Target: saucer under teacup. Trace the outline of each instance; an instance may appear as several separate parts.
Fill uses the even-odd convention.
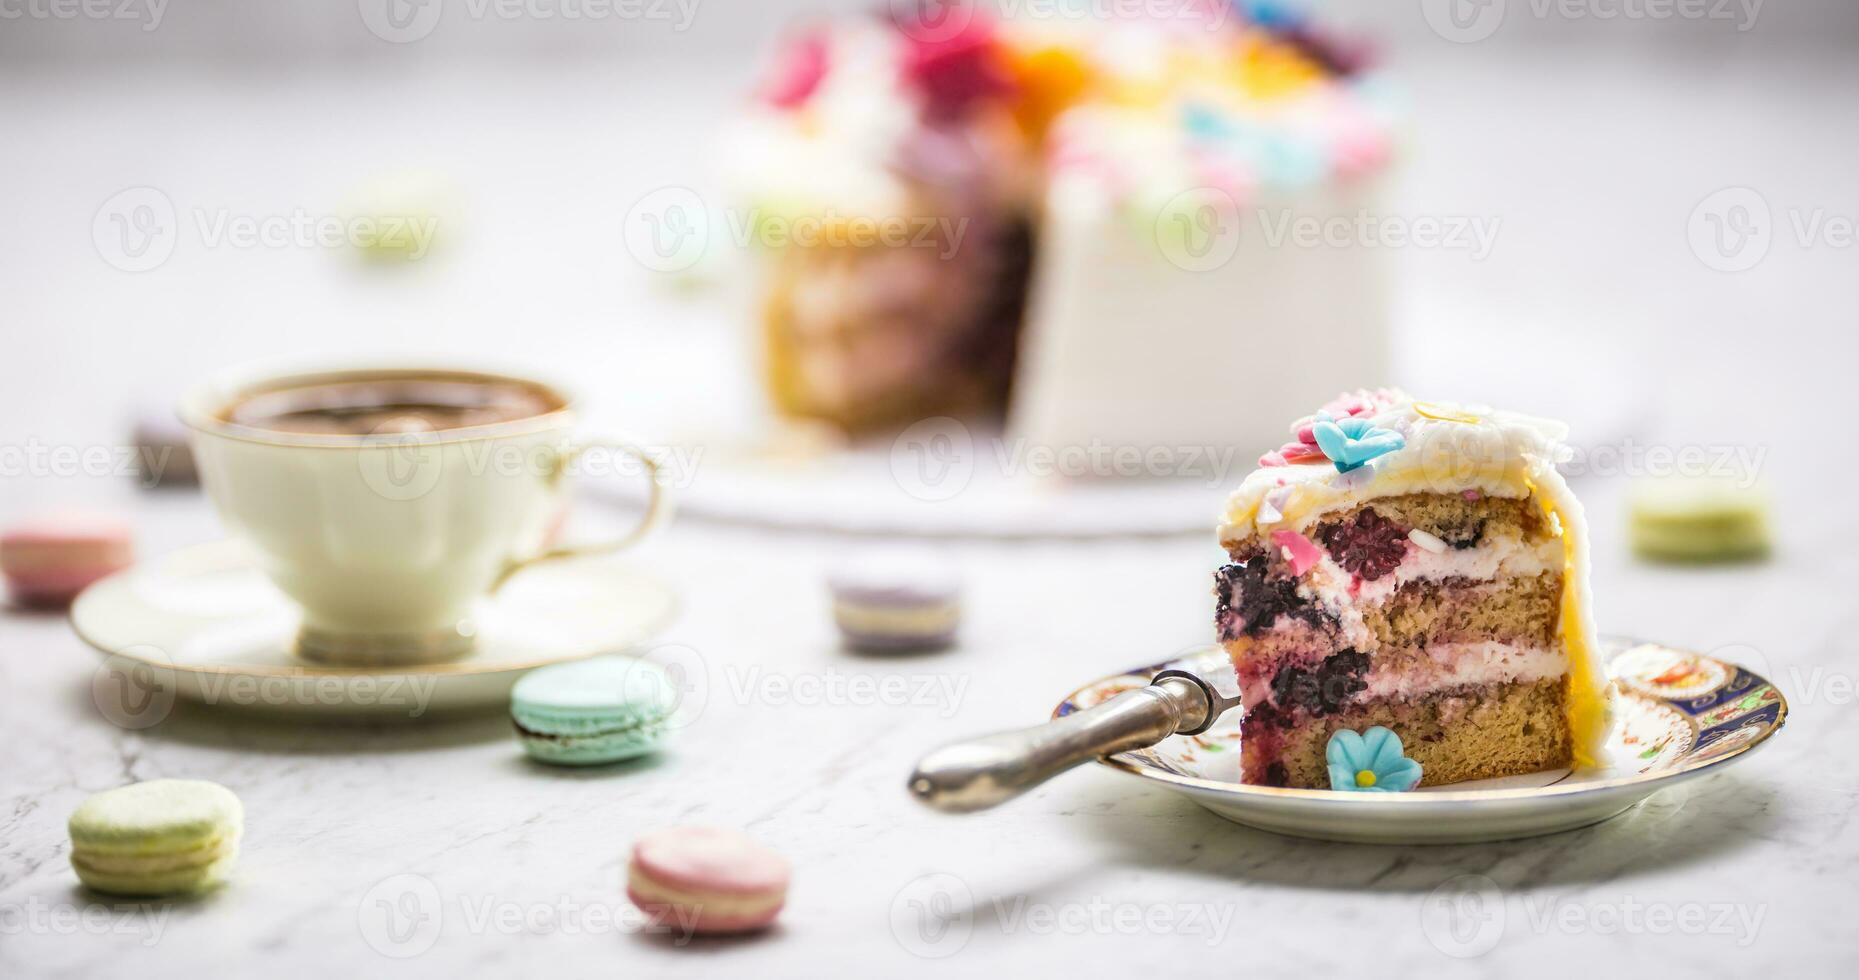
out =
[[[517,677],[534,667],[635,648],[667,624],[676,610],[676,597],[663,582],[616,558],[576,558],[546,562],[521,571],[480,604],[474,646],[464,656],[442,663],[378,667],[336,667],[308,663],[294,653],[300,613],[263,574],[251,549],[239,541],[223,541],[183,549],[103,579],[86,590],[71,607],[72,622],[80,637],[110,657],[103,670],[121,673],[111,690],[126,688],[125,705],[99,703],[100,710],[143,717],[145,701],[164,697],[281,713],[421,717],[431,713],[503,706]]]

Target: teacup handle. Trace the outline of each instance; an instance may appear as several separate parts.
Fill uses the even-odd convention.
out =
[[[519,571],[543,562],[561,559],[615,553],[635,545],[665,520],[671,511],[671,495],[662,482],[662,467],[646,450],[633,440],[616,435],[597,439],[574,441],[562,454],[556,466],[564,469],[577,457],[591,447],[600,446],[627,454],[638,460],[645,469],[649,487],[649,496],[642,519],[629,532],[615,540],[551,548],[528,557],[511,561],[492,585],[492,592],[499,588]]]

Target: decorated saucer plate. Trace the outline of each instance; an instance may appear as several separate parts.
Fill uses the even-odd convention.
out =
[[[1410,793],[1366,793],[1256,786],[1239,783],[1240,711],[1231,711],[1201,736],[1173,736],[1153,747],[1103,757],[1099,763],[1127,776],[1182,793],[1221,816],[1247,826],[1293,836],[1366,843],[1456,843],[1517,838],[1577,828],[1618,815],[1657,792],[1718,771],[1748,756],[1781,728],[1787,716],[1787,701],[1770,681],[1737,664],[1663,646],[1605,638],[1606,667],[1614,685],[1616,723],[1602,768],[1566,769],[1435,787],[1422,786]],[[1106,678],[1073,692],[1055,709],[1055,718],[1092,706],[1123,691],[1147,685],[1161,669],[1185,669],[1210,680],[1225,696],[1238,693],[1224,652],[1209,647],[1168,662]]]

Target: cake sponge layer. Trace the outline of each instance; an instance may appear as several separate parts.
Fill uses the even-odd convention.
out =
[[[1480,583],[1458,580],[1434,581],[1419,580],[1405,583],[1380,605],[1363,610],[1363,624],[1374,634],[1381,649],[1483,640],[1549,645],[1555,641],[1563,582],[1560,573],[1545,573],[1538,576]]]
[[[1566,710],[1566,678],[1528,682],[1482,685],[1409,700],[1385,700],[1353,705],[1284,730],[1247,728],[1242,747],[1242,778],[1247,783],[1300,788],[1329,788],[1326,748],[1331,735],[1340,728],[1361,731],[1381,725],[1399,734],[1408,757],[1423,765],[1423,787],[1535,772],[1571,765],[1573,746]]]

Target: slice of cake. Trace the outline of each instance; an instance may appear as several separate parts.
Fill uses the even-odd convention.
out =
[[[1309,236],[1375,219],[1394,150],[1391,100],[1357,44],[1332,36],[1285,4],[1190,0],[1158,14],[1052,18],[1029,10],[993,17],[979,3],[893,0],[880,15],[816,23],[789,36],[755,105],[733,126],[725,157],[735,198],[753,217],[762,377],[776,411],[861,433],[897,429],[931,415],[1004,418],[1010,439],[1036,446],[1227,447],[1271,437],[1264,420],[1274,405],[1314,403],[1343,385],[1386,374],[1386,248]],[[1329,354],[1292,372],[1267,372],[1234,386],[1229,369],[1289,335],[1322,346]]]
[[[1415,401],[1398,391],[1363,392],[1341,397],[1293,426],[1293,440],[1263,458],[1230,499],[1218,537],[1233,561],[1216,573],[1217,631],[1234,664],[1243,698],[1241,780],[1275,787],[1328,788],[1325,749],[1333,732],[1382,726],[1394,730],[1430,785],[1597,764],[1607,728],[1606,690],[1587,602],[1588,550],[1583,512],[1554,465],[1565,429],[1559,424],[1503,412]]]

